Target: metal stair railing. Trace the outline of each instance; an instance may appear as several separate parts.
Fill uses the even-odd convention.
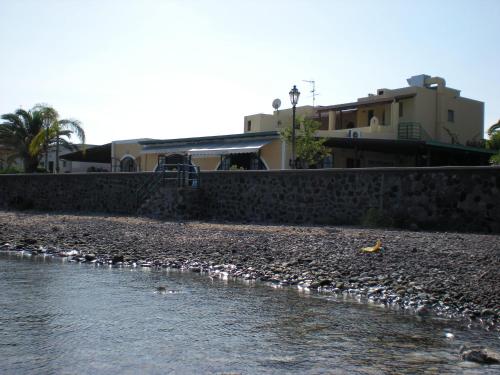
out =
[[[177,180],[177,187],[185,187],[198,188],[201,186],[200,173],[200,167],[187,164],[163,164],[149,176],[143,184],[137,189],[136,196],[137,210],[145,200],[162,185],[164,185],[170,180]]]

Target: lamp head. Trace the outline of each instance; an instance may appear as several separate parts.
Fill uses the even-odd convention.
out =
[[[291,103],[293,106],[297,105],[299,99],[300,93],[296,87],[295,84],[289,93]]]

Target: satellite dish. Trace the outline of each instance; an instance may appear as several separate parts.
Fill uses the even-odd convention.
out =
[[[275,110],[278,110],[281,105],[281,100],[277,98],[273,100],[272,105]]]

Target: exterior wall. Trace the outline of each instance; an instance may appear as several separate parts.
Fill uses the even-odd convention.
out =
[[[0,175],[0,208],[32,208],[44,210],[62,210],[96,212],[136,213],[136,192],[146,181],[151,174],[145,173],[87,173],[85,174],[34,174]],[[20,189],[15,191],[10,189]]]
[[[347,168],[347,159],[353,159],[358,158],[360,161],[360,168],[385,167],[411,167],[415,166],[415,157],[407,155],[400,155],[369,151],[358,151],[357,156],[354,150],[342,148],[332,148],[334,164],[333,165],[334,168]]]
[[[135,159],[138,171],[142,171],[147,170],[147,166],[146,166],[140,153],[143,147],[138,143],[140,140],[132,140],[130,141],[117,141],[112,143],[112,157],[113,171],[120,172],[120,162],[125,156],[130,155]]]
[[[484,132],[484,104],[477,101],[464,98],[448,98],[447,102],[445,115],[447,116],[447,110],[450,109],[454,110],[454,123],[447,122],[447,127],[453,132],[457,132],[459,143],[464,144],[475,139],[482,139]],[[449,136],[447,141],[449,142]]]
[[[66,161],[62,159],[60,161],[60,173],[83,173],[87,172],[89,168],[98,168],[99,170],[103,170],[108,172],[112,171],[109,169],[111,168],[109,163],[100,163],[86,162]]]
[[[157,205],[166,205],[167,209],[158,208],[158,212],[165,212],[166,218],[179,217],[172,207],[173,199],[184,212],[204,213],[204,219],[284,223],[357,224],[371,210],[376,210],[389,225],[418,227],[423,229],[489,232],[500,233],[500,167],[443,167],[437,168],[383,168],[287,171],[222,171],[201,173],[202,189],[189,191],[197,196],[190,198],[172,186],[167,194],[157,201]],[[28,209],[123,213],[134,214],[137,208],[136,199],[137,190],[150,180],[151,173],[98,173],[92,174],[28,175],[0,175],[0,209]]]
[[[145,172],[150,172],[154,171],[157,166],[158,162],[158,154],[143,154],[140,156],[141,164],[141,170]]]
[[[500,168],[486,167],[448,167],[444,168],[380,168],[341,170],[261,172],[216,172],[202,175],[203,200],[208,205],[205,209],[211,219],[262,222],[278,222],[332,224],[357,224],[370,210],[376,210],[387,222],[393,225],[406,227],[411,226],[426,229],[489,232],[500,233]]]
[[[256,114],[254,115],[244,116],[244,133],[252,132],[256,132],[269,131],[276,130],[278,126],[277,122],[277,118],[272,115],[264,114]],[[248,123],[250,120],[250,130],[248,127]]]
[[[200,170],[205,171],[212,171],[216,170],[219,164],[221,159],[220,156],[215,156],[217,157],[192,158],[192,163],[195,165],[200,167]]]
[[[250,115],[244,117],[244,132],[246,133],[250,132],[271,131],[279,130],[284,127],[289,126],[292,122],[293,111],[292,108],[282,110],[274,111],[273,115],[263,114]],[[315,109],[311,106],[303,106],[299,107],[296,107],[296,118],[300,117],[315,116]],[[247,123],[248,121],[252,121],[251,130],[248,132]],[[279,121],[282,125],[277,125]]]
[[[280,170],[282,165],[282,143],[281,139],[278,139],[264,146],[261,150],[260,156],[264,161],[269,170]]]
[[[421,124],[426,134],[425,140],[439,138],[436,127],[436,121],[438,121],[436,110],[436,91],[424,88],[416,87],[417,96],[406,101],[412,101],[412,103],[405,106],[404,111],[408,106],[408,117],[405,112],[403,118],[400,118],[400,122],[417,122]]]

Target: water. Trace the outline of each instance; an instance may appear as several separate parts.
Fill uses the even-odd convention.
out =
[[[444,373],[499,374],[500,366],[483,366],[459,360],[457,353],[461,343],[481,344],[500,351],[500,338],[498,334],[476,330],[469,330],[454,322],[431,319],[423,320],[411,315],[378,307],[334,300],[326,295],[300,293],[292,288],[275,289],[268,285],[238,281],[211,280],[206,276],[188,272],[100,267],[64,262],[50,258],[21,256],[11,253],[0,253],[0,374],[212,374],[231,373],[254,374],[322,374]],[[168,292],[163,294],[155,290],[160,285],[166,285]],[[446,333],[454,333],[455,339],[446,338]]]

